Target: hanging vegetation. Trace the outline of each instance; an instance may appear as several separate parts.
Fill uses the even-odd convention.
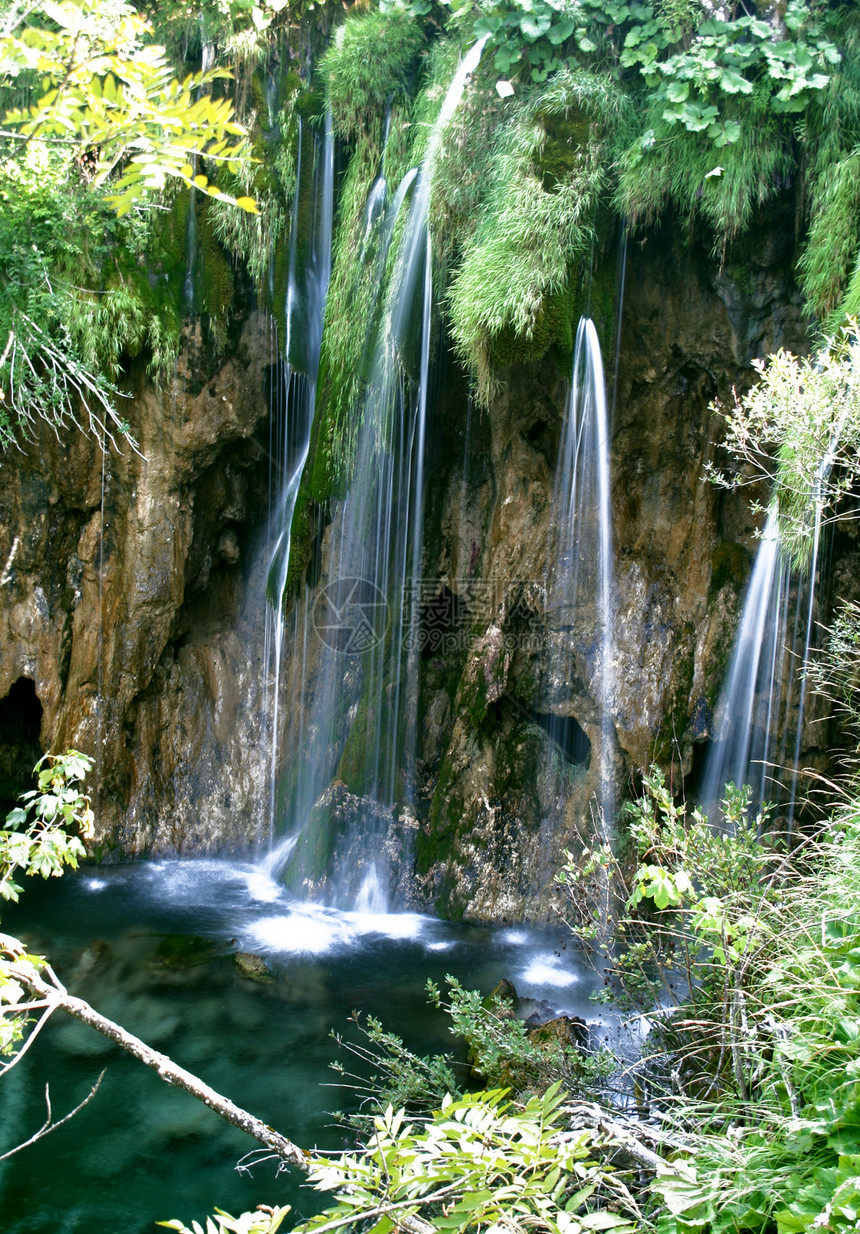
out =
[[[481,36],[489,37],[488,49],[436,163],[431,217],[441,285],[448,284],[446,307],[451,338],[485,401],[498,383],[498,371],[513,360],[538,357],[554,347],[569,354],[570,295],[599,255],[600,218],[610,209],[634,228],[652,225],[668,209],[708,227],[715,251],[724,258],[728,247],[798,175],[804,180],[812,228],[801,270],[811,312],[820,315],[849,309],[855,284],[860,223],[854,172],[860,135],[855,47],[859,22],[855,7],[794,0],[773,10],[766,6],[717,20],[700,0],[666,3],[588,0],[560,7],[538,0],[475,4],[469,0],[438,10],[424,0],[408,4],[386,0],[378,10],[351,14],[322,65],[337,130],[355,149],[345,185],[335,265],[349,268],[349,280],[335,275],[328,319],[330,360],[323,402],[345,424],[347,406],[358,407],[365,342],[342,321],[342,303],[374,269],[359,233],[368,193],[381,166],[380,136],[387,107],[414,90],[426,31],[438,32],[411,123],[421,131],[421,101],[431,99],[435,67],[462,49]],[[367,321],[367,293],[358,295],[362,325]],[[414,135],[411,162],[417,164],[421,137]],[[366,54],[372,39],[385,53]]]

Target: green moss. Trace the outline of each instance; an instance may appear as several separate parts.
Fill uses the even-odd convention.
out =
[[[860,143],[860,23],[856,9],[852,14],[848,9],[843,13],[842,58],[825,91],[817,91],[810,107],[803,132],[803,143],[809,164],[806,176],[810,224],[808,243],[799,263],[802,287],[811,311],[831,330],[835,322],[827,317],[845,311],[854,314],[860,306],[860,295],[856,286],[860,238],[860,210],[858,154]]]
[[[569,276],[567,283],[561,292],[545,297],[536,312],[531,335],[518,333],[510,322],[500,331],[487,340],[487,357],[493,368],[506,368],[513,364],[538,360],[544,356],[551,347],[558,345],[564,352],[571,353],[573,348],[574,292],[574,279]]]
[[[339,829],[333,810],[328,804],[322,803],[314,807],[306,824],[300,832],[284,876],[284,883],[288,890],[298,892],[306,879],[317,880],[323,877],[330,865],[335,852]]]
[[[804,292],[811,309],[824,318],[838,308],[850,286],[851,276],[856,267],[860,245],[860,149],[857,149],[831,167],[815,191],[812,222],[807,246],[799,264]],[[852,302],[849,312],[857,311]]]
[[[288,610],[295,596],[307,580],[309,568],[313,560],[318,532],[324,522],[324,513],[317,503],[309,499],[306,493],[300,488],[291,526],[290,551],[286,584],[283,600],[285,611]]]
[[[219,955],[218,945],[210,939],[178,934],[172,934],[163,936],[155,951],[155,962],[169,968],[184,969],[208,962]]]
[[[350,727],[337,769],[336,778],[344,782],[349,792],[359,795],[366,793],[369,787],[366,782],[366,770],[368,747],[368,708],[366,695],[361,701],[356,715]]]
[[[390,102],[406,94],[419,56],[425,45],[424,27],[404,9],[385,14],[378,10],[352,13],[338,31],[332,44],[320,61],[319,74],[325,84],[336,133],[346,141],[356,141],[366,130],[366,125]]]
[[[326,108],[326,102],[325,91],[319,83],[312,88],[304,87],[298,92],[295,99],[295,110],[302,119],[309,122],[319,121],[325,116]]]
[[[430,805],[427,822],[419,831],[416,843],[416,872],[420,875],[426,875],[434,866],[445,863],[452,855],[458,832],[469,832],[474,821],[467,817],[462,796],[452,791],[455,775],[450,757],[446,756],[442,765]]]
[[[750,266],[745,263],[732,263],[726,269],[726,275],[745,296],[750,296],[753,291],[752,272]]]
[[[748,551],[741,545],[733,542],[723,541],[714,550],[711,557],[711,578],[708,595],[709,602],[727,582],[733,584],[738,590],[744,586],[749,576],[750,568],[750,559]]]
[[[215,233],[207,199],[202,209],[198,209],[198,241],[201,259],[198,276],[198,296],[201,310],[214,320],[220,320],[232,306],[234,294],[233,272]]]
[[[525,96],[511,111],[509,122],[498,131],[494,177],[480,225],[466,248],[449,293],[451,328],[457,351],[473,372],[480,397],[486,402],[497,383],[496,368],[500,362],[542,356],[553,344],[566,343],[570,321],[571,268],[593,248],[595,206],[606,181],[606,160],[596,124],[587,122],[587,113],[593,119],[605,97],[590,76],[569,72],[559,75],[551,89]]]
[[[616,207],[633,228],[652,225],[665,209],[672,204],[684,219],[703,218],[715,232],[715,249],[723,253],[728,242],[746,230],[756,210],[778,195],[794,165],[789,134],[773,115],[760,113],[746,104],[738,101],[726,103],[722,119],[739,124],[738,140],[717,150],[706,134],[690,132],[680,124],[672,124],[662,119],[663,102],[658,105],[638,124],[635,137],[618,155],[619,178],[615,201]],[[643,128],[649,133],[647,146],[640,135]]]
[[[696,631],[692,623],[685,623],[677,636],[673,664],[673,677],[675,683],[669,708],[654,739],[652,747],[652,761],[661,764],[669,763],[677,752],[677,746],[687,726],[689,698],[695,670]]]

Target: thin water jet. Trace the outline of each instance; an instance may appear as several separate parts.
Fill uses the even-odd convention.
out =
[[[308,647],[314,617],[307,594],[294,622],[298,659],[316,658],[313,697],[305,697],[306,675],[295,686],[293,714],[308,708],[306,743],[284,802],[285,825],[298,839],[286,871],[287,882],[342,906],[370,900],[381,911],[390,897],[391,873],[385,842],[397,802],[408,813],[413,798],[420,641],[420,581],[423,551],[424,461],[434,306],[429,211],[434,164],[444,132],[487,41],[483,39],[466,55],[445,96],[420,169],[407,173],[387,209],[382,201],[387,186],[381,178],[373,183],[365,210],[367,240],[377,218],[381,221],[379,252],[384,263],[402,209],[408,208],[361,407],[354,410],[358,420],[353,476],[333,524],[326,565],[327,588],[322,588],[326,627],[315,632],[329,642],[332,610],[345,623],[370,632],[360,652],[340,657],[335,648]],[[337,773],[350,791],[322,802],[322,793]],[[336,602],[334,590],[351,581],[345,603]],[[379,623],[367,606],[377,611],[387,605],[387,620]],[[354,858],[359,835],[365,856],[360,863]]]
[[[575,681],[582,680],[595,708],[600,738],[596,761],[598,807],[609,827],[615,811],[613,702],[615,694],[614,641],[614,572],[609,457],[609,424],[603,368],[597,331],[590,318],[581,319],[577,330],[570,396],[559,454],[553,500],[553,523],[558,533],[546,585],[553,627],[561,636],[544,694],[557,708]]]

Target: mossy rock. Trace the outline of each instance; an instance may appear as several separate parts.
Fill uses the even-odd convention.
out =
[[[306,121],[318,121],[326,115],[326,104],[325,93],[320,84],[313,87],[307,87],[300,89],[296,96],[294,105],[298,114]]]
[[[237,952],[233,957],[235,966],[242,976],[257,982],[268,982],[272,980],[264,958],[253,953]]]
[[[735,542],[723,541],[714,550],[711,556],[711,579],[709,587],[709,600],[716,596],[723,586],[729,583],[740,590],[747,582],[751,567],[750,556],[746,548]]]
[[[436,865],[449,859],[452,855],[458,834],[469,829],[471,823],[465,812],[465,804],[461,794],[453,790],[456,779],[450,754],[445,754],[430,805],[426,824],[419,831],[416,844],[416,872],[424,876]],[[450,890],[441,892],[438,901],[442,915],[448,915]]]
[[[589,141],[590,125],[588,117],[581,111],[572,109],[566,114],[544,114],[539,117],[547,135],[539,166],[546,191],[554,191],[576,167],[580,149]]]
[[[676,640],[676,650],[674,662],[674,672],[675,684],[670,707],[661,724],[653,743],[653,761],[662,764],[668,763],[675,755],[687,727],[689,719],[688,708],[695,668],[696,630],[692,623],[687,622],[681,629]]]
[[[347,140],[354,140],[363,130],[368,116],[381,110],[387,102],[407,93],[416,63],[426,43],[423,26],[406,10],[383,13],[377,10],[360,11],[356,5],[320,62],[319,73],[326,86],[336,131]]]
[[[211,939],[179,934],[171,934],[163,937],[155,950],[154,959],[157,964],[167,968],[182,969],[209,962],[220,954],[222,949]]]
[[[323,877],[332,860],[338,833],[338,826],[329,796],[324,794],[323,799],[314,806],[307,823],[302,830],[291,855],[283,879],[285,885],[289,890],[298,891],[306,879],[316,881]]]
[[[500,368],[507,368],[515,364],[539,360],[554,346],[564,353],[572,355],[574,338],[574,296],[573,280],[569,280],[567,287],[562,291],[546,298],[537,314],[531,335],[518,334],[510,323],[488,340],[488,355],[492,364]]]

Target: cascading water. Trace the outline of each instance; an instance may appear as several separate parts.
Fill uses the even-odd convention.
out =
[[[809,497],[811,548],[807,567],[793,572],[787,556],[781,549],[778,502],[773,500],[747,591],[727,675],[716,710],[715,733],[703,774],[699,796],[706,811],[715,812],[728,782],[752,787],[752,810],[756,811],[768,800],[784,808],[788,835],[793,829],[807,692],[807,668],[813,645],[822,520],[822,495],[844,427],[845,415],[837,423],[817,470]],[[783,774],[791,754],[787,786]]]
[[[749,784],[753,791],[752,805],[757,809],[772,793],[774,767],[785,758],[785,745],[779,741],[783,705],[792,679],[790,646],[795,640],[797,621],[790,622],[791,589],[790,568],[780,551],[777,506],[771,507],[750,580],[725,682],[716,711],[714,739],[706,762],[699,797],[709,812],[720,802],[725,783]],[[789,637],[790,625],[795,633]]]
[[[543,687],[550,714],[546,726],[551,742],[550,758],[557,764],[586,757],[587,742],[580,732],[578,745],[568,731],[575,722],[569,709],[573,683],[579,680],[592,701],[591,729],[600,732],[597,774],[597,795],[605,827],[610,828],[615,806],[612,707],[615,691],[613,635],[614,613],[614,581],[609,458],[609,429],[602,359],[596,329],[591,319],[582,318],[577,329],[570,399],[559,455],[553,502],[553,523],[558,533],[547,582],[550,623],[556,644],[551,655],[550,678]]]
[[[315,405],[325,302],[331,270],[334,165],[334,146],[331,118],[328,114],[322,139],[302,125],[299,132],[297,184],[293,210],[285,317],[284,364],[274,385],[270,435],[270,460],[278,474],[280,490],[269,535],[270,551],[268,574],[264,659],[272,685],[264,700],[269,730],[270,836],[274,823],[280,726],[280,677],[284,635],[283,608],[288,572],[292,521],[304,467],[308,456]],[[311,145],[311,231],[305,239],[305,257],[301,267],[298,258],[299,207],[303,194],[302,160],[304,143]]]
[[[334,523],[327,563],[327,584],[311,612],[308,593],[296,606],[294,663],[302,669],[293,691],[292,714],[297,718],[292,745],[300,750],[279,809],[291,834],[280,850],[288,886],[304,886],[333,903],[381,912],[389,898],[390,878],[384,843],[395,802],[408,811],[413,791],[418,683],[418,592],[423,546],[423,468],[429,384],[433,298],[429,214],[432,174],[442,137],[484,49],[485,37],[464,58],[447,92],[419,170],[407,175],[387,209],[382,176],[372,186],[366,209],[366,236],[379,225],[380,246],[368,246],[368,260],[378,260],[381,273],[392,238],[400,231],[401,237],[360,412],[352,480]],[[320,796],[336,775],[363,805],[336,808]],[[307,693],[306,665],[316,658],[313,692]],[[401,232],[397,219],[412,193]]]

